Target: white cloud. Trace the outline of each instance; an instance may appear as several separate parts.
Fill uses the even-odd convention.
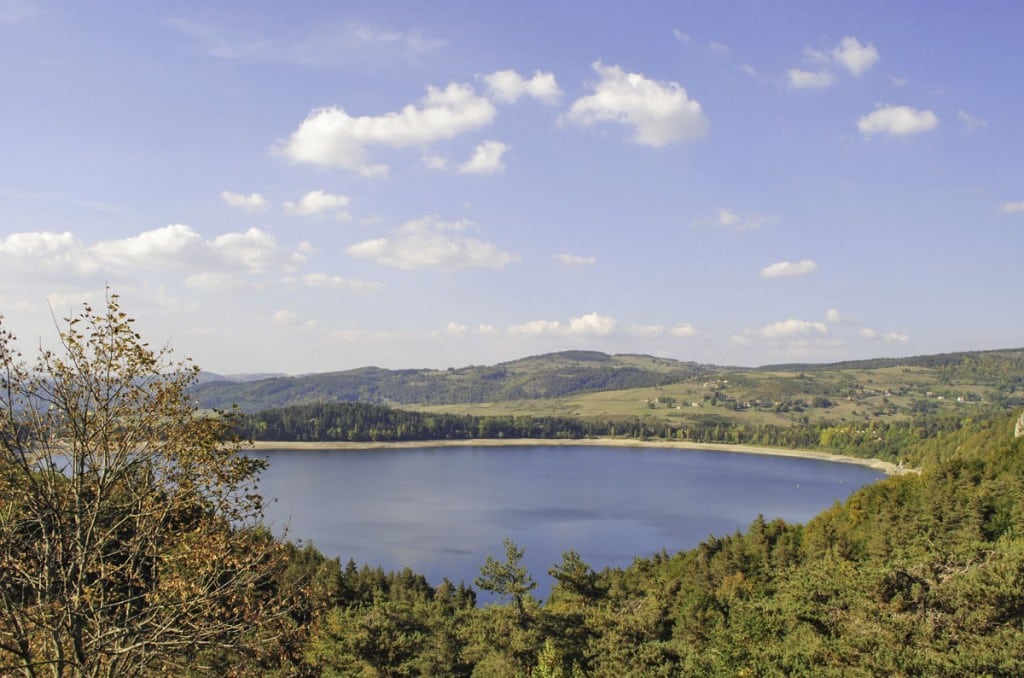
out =
[[[70,232],[57,233],[48,231],[13,233],[0,240],[0,260],[4,269],[13,269],[32,272],[42,269],[49,270],[55,269],[76,273],[88,273],[95,268],[95,263],[86,254],[80,241]]]
[[[719,208],[713,222],[720,226],[729,227],[739,231],[753,230],[759,228],[763,225],[777,222],[779,217],[761,214],[756,212],[739,212],[731,209]]]
[[[299,279],[302,285],[315,288],[342,289],[355,291],[372,290],[378,290],[382,288],[383,284],[379,282],[356,279],[345,278],[340,276],[321,273],[310,273],[303,276]]]
[[[808,321],[793,319],[789,319],[770,324],[762,328],[759,332],[761,336],[769,339],[782,338],[812,334],[825,335],[828,331],[827,327],[824,323],[813,321]]]
[[[678,29],[673,29],[673,34],[676,39],[681,42],[690,42],[691,38],[692,37]]]
[[[506,69],[489,74],[483,77],[491,97],[499,101],[513,103],[526,94],[547,104],[556,104],[563,94],[556,81],[555,77],[552,73],[536,71],[530,79],[526,80],[514,70]]]
[[[830,73],[822,71],[808,71],[797,68],[793,68],[788,71],[790,87],[796,89],[820,89],[830,87],[834,82],[834,76]]]
[[[722,53],[720,54],[728,53],[730,50],[729,46],[721,42],[713,41],[708,44],[708,48],[713,52]]]
[[[218,236],[209,242],[209,248],[224,261],[243,266],[253,273],[263,272],[276,265],[290,263],[300,263],[303,258],[301,251],[290,256],[286,262],[273,236],[269,233],[252,227],[244,233],[229,233]]]
[[[294,324],[298,318],[297,314],[293,311],[283,309],[276,311],[272,317],[272,321],[276,324],[285,326]]]
[[[337,219],[346,220],[351,218],[346,209],[350,202],[348,196],[328,193],[319,189],[308,192],[297,202],[285,202],[284,207],[285,211],[291,214],[302,216],[314,216],[326,213],[332,213]]]
[[[458,336],[464,336],[469,330],[468,326],[452,321],[445,327],[445,332],[451,335]]]
[[[572,333],[582,335],[587,334],[606,335],[615,330],[616,322],[613,318],[606,316],[602,316],[596,313],[591,313],[570,320],[569,328]]]
[[[429,169],[437,171],[446,169],[448,163],[447,159],[441,156],[433,155],[426,155],[421,158],[423,165]]]
[[[575,100],[568,113],[568,119],[585,127],[600,122],[616,122],[633,128],[633,140],[646,146],[661,147],[670,143],[700,138],[708,134],[709,124],[698,102],[689,98],[684,88],[675,82],[658,82],[635,73],[627,73],[618,66],[605,66],[599,61],[592,66],[602,79],[594,88],[594,94]]]
[[[590,335],[605,336],[615,331],[617,323],[613,318],[601,315],[595,312],[583,315],[569,320],[568,324],[563,324],[559,321],[536,320],[508,327],[508,333],[516,335],[523,335],[538,336],[545,335],[568,336],[586,336]]]
[[[512,334],[519,334],[537,336],[545,334],[559,334],[564,332],[564,328],[559,321],[553,321],[537,320],[509,327],[508,332]]]
[[[674,326],[669,332],[673,337],[683,338],[695,336],[697,333],[697,329],[691,324],[684,323]]]
[[[748,64],[742,64],[737,66],[737,70],[749,76],[754,77],[758,74],[755,68]]]
[[[496,141],[490,140],[483,142],[476,147],[471,158],[459,167],[459,172],[469,174],[495,174],[503,171],[505,167],[502,161],[504,153],[508,151],[510,147],[506,144]]]
[[[877,110],[858,119],[857,126],[861,133],[866,137],[876,134],[887,134],[895,136],[904,136],[926,132],[935,129],[939,123],[937,116],[930,110],[917,110],[907,106],[881,106]]]
[[[760,276],[767,278],[792,277],[808,275],[816,270],[817,266],[815,262],[811,260],[802,260],[798,262],[792,262],[786,261],[774,263],[761,270]]]
[[[973,132],[978,128],[987,125],[987,121],[979,117],[973,115],[965,110],[961,109],[957,113],[958,117],[967,127],[968,131]]]
[[[253,289],[257,287],[252,282],[234,274],[225,273],[204,272],[187,277],[185,282],[186,286],[196,289],[215,291],[235,291],[247,289]]]
[[[402,269],[433,268],[448,270],[475,268],[500,269],[519,258],[492,244],[457,234],[475,226],[471,221],[444,222],[430,216],[407,222],[399,228],[395,237],[369,240],[349,246],[346,251],[352,256],[371,259],[382,265]]]
[[[275,146],[275,150],[294,162],[327,167],[337,167],[352,170],[368,177],[385,176],[388,172],[387,165],[368,162],[369,148],[375,146],[398,148],[426,144],[458,135],[491,124],[497,112],[490,100],[479,96],[469,84],[452,83],[445,88],[428,87],[426,96],[416,105],[408,105],[398,112],[391,112],[376,116],[351,116],[339,106],[313,110],[289,138]]]
[[[902,345],[908,343],[910,339],[908,335],[901,333],[891,332],[883,334],[869,328],[862,328],[858,333],[861,338],[870,341],[896,345]]]
[[[156,265],[182,265],[201,258],[204,250],[203,238],[189,226],[181,224],[173,224],[164,227],[148,231],[127,238],[96,243],[89,249],[97,258],[106,262],[122,265],[144,267]]]
[[[832,50],[832,57],[853,75],[858,77],[873,66],[880,58],[877,50],[871,42],[866,45],[861,44],[855,37],[845,36],[837,47]]]
[[[841,313],[837,309],[829,309],[826,313],[826,318],[829,323],[835,324],[843,322],[845,320]]]
[[[1007,213],[1015,213],[1024,212],[1024,201],[1011,201],[1001,203],[999,207],[1000,211]]]
[[[181,269],[195,272],[185,281],[189,286],[211,288],[240,286],[229,277],[239,268],[255,274],[279,268],[288,269],[301,263],[311,251],[309,243],[300,243],[294,251],[288,252],[279,247],[271,234],[253,228],[243,233],[226,233],[207,241],[190,227],[183,224],[172,224],[124,238],[84,244],[71,234],[46,232],[13,234],[0,241],[0,263],[7,269],[24,268],[35,271],[50,269],[73,274],[94,274],[104,270],[131,269],[150,271],[165,269]]]
[[[252,193],[248,195],[240,194],[225,190],[220,193],[220,196],[224,202],[233,207],[239,208],[249,212],[256,213],[265,211],[270,207],[270,203],[259,193]]]
[[[596,258],[591,256],[582,256],[565,253],[556,256],[556,259],[567,266],[571,266],[596,265]]]

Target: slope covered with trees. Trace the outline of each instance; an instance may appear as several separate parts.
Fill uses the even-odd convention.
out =
[[[596,571],[571,550],[548,570],[556,582],[547,600],[539,601],[520,546],[506,540],[503,553],[488,556],[474,583],[429,582],[413,571],[391,572],[325,557],[313,545],[280,541],[260,527],[260,498],[252,486],[261,464],[240,454],[232,417],[200,415],[187,393],[196,372],[186,363],[176,365],[143,344],[113,296],[104,312],[85,311],[66,325],[59,349],[26,366],[4,330],[0,339],[0,673],[30,676],[164,675],[545,676],[826,676],[830,675],[1011,676],[1024,675],[1024,438],[1015,438],[1013,416],[925,415],[881,429],[747,428],[719,421],[712,436],[818,434],[818,442],[868,448],[882,440],[921,466],[921,473],[891,477],[860,490],[802,526],[756,517],[744,532],[714,536],[690,550],[637,559],[627,568]],[[310,417],[341,429],[353,425],[425,427],[431,416],[376,407],[322,405],[320,411],[292,410],[253,421],[308,432]],[[470,429],[493,423],[462,415],[445,424]],[[498,602],[478,607],[474,587],[494,594]]]

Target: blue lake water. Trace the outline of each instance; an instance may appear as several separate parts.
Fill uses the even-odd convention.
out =
[[[711,534],[724,535],[747,527],[757,515],[802,523],[853,491],[884,476],[880,471],[857,465],[796,458],[704,451],[603,447],[524,446],[520,447],[462,447],[373,450],[262,450],[254,454],[268,458],[270,466],[262,475],[261,490],[267,501],[266,519],[277,534],[286,526],[288,539],[311,541],[326,555],[396,570],[410,567],[436,585],[443,577],[471,584],[486,556],[503,557],[502,540],[507,536],[525,549],[525,563],[540,584],[536,594],[545,598],[550,584],[546,569],[561,561],[561,553],[574,548],[594,569],[628,566],[636,557],[691,548]]]

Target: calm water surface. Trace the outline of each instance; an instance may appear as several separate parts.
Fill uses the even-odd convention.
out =
[[[525,563],[541,585],[537,593],[544,598],[551,582],[545,571],[560,561],[563,550],[574,549],[594,568],[629,565],[636,556],[691,548],[711,534],[724,535],[747,527],[757,515],[801,523],[860,487],[883,477],[879,471],[856,465],[795,458],[701,451],[599,447],[526,446],[522,447],[460,447],[362,451],[306,450],[259,451],[271,464],[262,476],[261,490],[268,502],[266,518],[277,533],[287,526],[290,540],[312,540],[325,554],[391,569],[412,568],[436,585],[443,577],[471,584],[487,554],[503,558],[502,541],[507,536],[526,549]]]

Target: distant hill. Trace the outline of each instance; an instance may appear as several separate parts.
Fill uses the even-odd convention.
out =
[[[201,380],[192,393],[203,408],[226,408],[236,404],[245,412],[306,402],[353,402],[438,405],[564,397],[572,394],[664,385],[709,373],[716,368],[693,363],[642,355],[612,355],[591,351],[566,351],[529,357],[491,366],[472,366],[442,370],[415,369],[391,370],[374,367],[290,377],[276,377],[240,382],[232,380]]]
[[[701,400],[701,409],[694,408],[686,416],[716,412],[724,414],[741,409],[794,409],[801,416],[816,400],[829,410],[841,398],[852,412],[911,412],[961,398],[968,401],[995,401],[999,406],[1016,405],[1024,388],[1024,348],[819,364],[792,364],[745,368],[715,366],[635,354],[611,355],[593,351],[568,351],[532,356],[491,366],[472,366],[442,370],[415,369],[393,370],[374,367],[299,376],[213,380],[207,376],[194,388],[194,396],[203,407],[224,409],[235,405],[248,412],[312,402],[358,402],[421,407],[484,414],[466,406],[491,403],[523,403],[520,413],[569,415],[588,412],[587,401],[572,404],[566,412],[555,412],[544,402],[581,396],[594,400],[599,393],[635,390],[670,387],[667,391],[644,395],[636,404],[644,409],[661,407],[665,402],[694,403]],[[609,409],[601,402],[599,414],[636,412]]]

